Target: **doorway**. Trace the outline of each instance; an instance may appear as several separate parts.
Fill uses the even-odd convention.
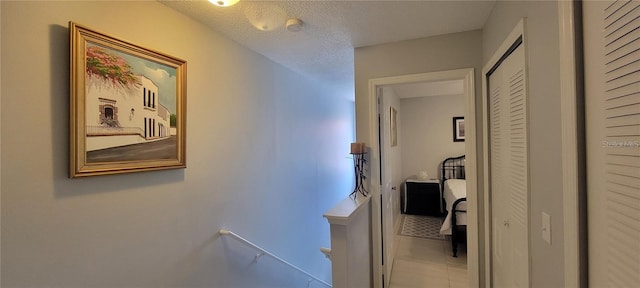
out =
[[[379,103],[370,107],[369,115],[370,119],[370,134],[373,139],[381,139],[381,115],[379,98],[383,87],[389,85],[452,80],[462,80],[464,95],[464,113],[466,117],[466,133],[465,153],[467,157],[467,189],[479,190],[477,186],[476,152],[475,101],[474,68],[407,75],[373,79],[369,80],[369,87],[370,103]],[[393,264],[393,249],[390,249],[394,233],[393,229],[388,229],[391,225],[392,211],[389,207],[393,202],[389,203],[394,185],[385,185],[383,177],[390,172],[384,170],[384,158],[386,153],[381,141],[376,143],[371,143],[370,174],[372,215],[373,275],[374,287],[387,287],[389,280],[389,273]],[[468,268],[470,287],[479,286],[480,279],[478,253],[481,248],[478,239],[478,199],[475,193],[468,196],[468,244]]]

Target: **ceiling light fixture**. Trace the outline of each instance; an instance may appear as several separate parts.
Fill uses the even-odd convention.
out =
[[[247,20],[257,29],[263,31],[273,31],[285,25],[287,16],[283,9],[272,2],[261,1],[250,1],[242,3],[241,8]]]
[[[292,18],[292,19],[287,20],[285,25],[287,30],[291,32],[298,32],[302,30],[303,24],[302,20],[296,18]]]
[[[208,1],[215,5],[221,7],[228,7],[234,5],[240,1],[241,0],[210,0]]]

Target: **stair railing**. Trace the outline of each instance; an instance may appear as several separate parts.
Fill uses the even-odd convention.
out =
[[[302,269],[271,253],[250,241],[231,231],[223,229],[219,230],[219,234],[225,236],[230,236],[260,251],[260,253],[256,255],[256,260],[265,255],[267,255],[288,266],[304,274],[310,278],[308,282],[315,281],[324,285],[328,287],[332,287],[333,286],[307,272]]]

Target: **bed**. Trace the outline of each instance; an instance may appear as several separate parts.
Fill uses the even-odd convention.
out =
[[[439,233],[451,236],[453,257],[457,257],[457,248],[460,241],[460,231],[466,229],[467,220],[466,209],[467,211],[466,195],[467,197],[465,174],[465,155],[449,158],[445,159],[442,164],[441,177],[441,181],[442,193],[444,200],[446,212],[446,217]]]

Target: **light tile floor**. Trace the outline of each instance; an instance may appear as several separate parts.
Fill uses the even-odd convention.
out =
[[[464,244],[460,244],[457,258],[452,257],[451,241],[436,240],[409,236],[396,235],[395,242],[398,246],[392,270],[390,284],[390,288],[428,288],[432,287],[441,288],[467,288],[467,268],[466,261],[467,259],[466,248]]]

